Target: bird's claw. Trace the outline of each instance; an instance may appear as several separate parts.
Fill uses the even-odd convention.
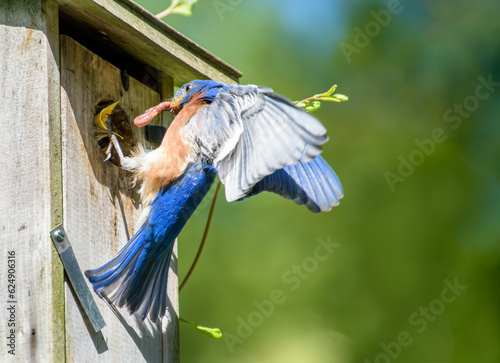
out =
[[[107,156],[105,160],[104,158],[104,162],[109,161],[111,159],[112,155],[112,151],[113,143],[110,142],[106,151],[106,154]]]
[[[130,190],[134,189],[136,187],[138,178],[136,175],[132,181],[131,180],[131,185],[129,189]]]
[[[118,155],[120,160],[120,164],[123,165],[124,157],[124,155],[122,151],[117,138],[114,132],[113,133],[113,129],[110,117],[106,117],[106,123],[108,135],[109,135],[110,143],[106,151],[107,158],[103,161],[107,161],[111,159],[112,155],[112,148],[114,147]]]

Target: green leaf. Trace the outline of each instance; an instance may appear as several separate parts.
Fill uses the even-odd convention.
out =
[[[157,17],[162,18],[174,13],[186,16],[191,16],[192,14],[192,8],[194,5],[198,0],[172,0],[172,2],[169,8],[158,14],[157,13]]]
[[[301,107],[307,112],[313,112],[317,110],[317,109],[321,107],[321,103],[320,101],[312,100],[313,101],[300,102],[296,105],[300,107]]]
[[[337,87],[337,85],[333,85],[328,91],[319,95],[320,96],[331,96],[335,91]]]
[[[222,333],[220,329],[216,328],[210,328],[202,326],[199,325],[191,321],[180,316],[180,321],[185,323],[192,327],[201,333],[214,338],[216,339],[220,339],[222,337]]]
[[[347,101],[348,97],[344,95],[340,94],[334,94],[334,93],[338,85],[333,85],[327,92],[315,95],[311,97],[305,99],[301,101],[296,101],[294,102],[297,106],[302,108],[307,112],[313,112],[321,107],[321,101],[338,102]]]
[[[337,102],[341,102],[341,100],[340,100],[335,97],[320,97],[322,98],[318,98],[323,101]]]
[[[186,0],[182,1],[172,9],[172,13],[174,13],[186,16],[191,16],[192,14],[192,8],[194,4],[197,0]]]
[[[192,8],[194,5],[198,0],[176,0],[177,4],[173,7],[172,13],[175,13],[180,14],[186,16],[191,16],[192,14]]]
[[[335,97],[336,98],[341,101],[346,101],[350,98],[349,97],[342,94],[336,94]]]

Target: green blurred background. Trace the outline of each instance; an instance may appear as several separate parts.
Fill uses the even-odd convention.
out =
[[[481,86],[481,77],[500,81],[500,3],[496,1],[449,1],[287,0],[199,0],[191,18],[171,14],[164,21],[243,72],[242,83],[265,85],[295,101],[326,90],[333,84],[338,84],[338,92],[350,96],[349,102],[324,104],[316,113],[329,130],[330,140],[322,153],[341,178],[346,194],[339,207],[319,216],[274,195],[263,195],[241,203],[227,203],[221,193],[216,208],[212,227],[202,259],[180,298],[182,315],[201,324],[221,328],[227,336],[220,340],[211,339],[182,324],[181,333],[181,357],[186,362],[500,362],[500,183],[500,85]],[[179,237],[180,277],[184,276],[193,258],[203,232],[209,201],[205,201]],[[280,301],[266,317],[254,305],[269,299],[274,289],[283,292]],[[337,244],[326,261],[313,260],[319,239]],[[168,7],[170,1],[141,0],[137,1],[155,14]],[[311,271],[293,284],[283,279],[292,277],[294,264]],[[426,140],[440,133],[440,142]],[[427,155],[420,151],[418,143],[426,145]],[[244,330],[241,320],[255,325]],[[458,290],[449,289],[449,285],[459,284]]]

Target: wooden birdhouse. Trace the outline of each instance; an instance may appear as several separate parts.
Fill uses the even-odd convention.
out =
[[[228,83],[237,83],[240,73],[129,0],[48,0],[26,1],[5,0],[0,2],[0,165],[2,169],[0,203],[1,264],[0,279],[2,290],[0,333],[1,339],[0,362],[175,362],[179,360],[177,256],[173,256],[168,286],[170,304],[167,314],[160,323],[143,322],[123,309],[114,310],[95,294],[81,272],[99,267],[116,254],[136,230],[135,223],[141,212],[137,188],[131,188],[132,176],[118,166],[115,159],[104,163],[110,138],[95,125],[94,118],[103,108],[119,100],[110,117],[126,154],[137,143],[154,149],[161,138],[161,128],[139,129],[132,124],[134,118],[150,107],[173,95],[175,87],[195,79],[212,79]],[[156,126],[168,127],[172,115],[164,112],[156,121]]]

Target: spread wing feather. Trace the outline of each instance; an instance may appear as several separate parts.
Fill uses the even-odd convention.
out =
[[[324,126],[315,118],[296,106],[288,100],[273,93],[271,89],[252,86],[225,85],[219,92],[212,103],[201,107],[185,127],[186,135],[194,140],[199,146],[200,152],[213,161],[213,165],[217,170],[220,178],[225,187],[227,201],[233,201],[243,198],[252,191],[253,186],[265,177],[289,165],[296,165],[299,161],[308,162],[321,152],[321,145],[328,140]]]
[[[319,154],[312,161],[308,162],[299,161],[296,165],[288,165],[272,174],[265,177],[255,185],[249,193],[243,199],[247,198],[265,191],[269,191],[291,200],[300,205],[306,205],[312,212],[317,213],[324,211],[328,211],[333,207],[339,204],[339,200],[343,197],[343,192],[341,184],[336,174],[333,170]]]

